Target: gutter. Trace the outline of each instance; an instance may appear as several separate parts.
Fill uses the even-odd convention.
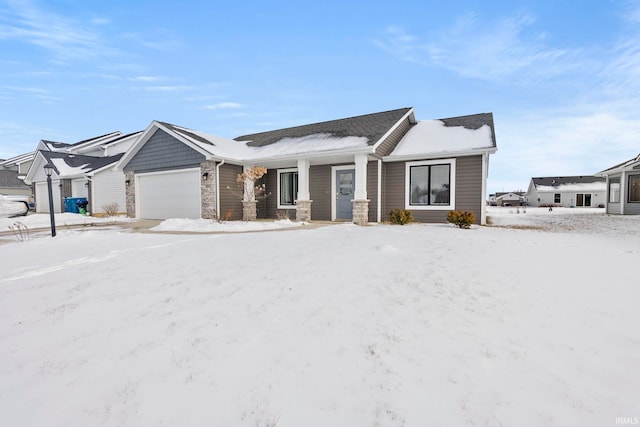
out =
[[[416,154],[393,156],[390,155],[382,157],[382,161],[387,162],[418,160],[435,159],[455,157],[460,157],[478,155],[493,154],[497,151],[496,147],[474,149],[477,151],[460,151],[442,152],[425,155],[426,154]]]

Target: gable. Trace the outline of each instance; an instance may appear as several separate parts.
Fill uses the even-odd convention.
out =
[[[205,156],[184,144],[168,133],[161,129],[157,129],[154,133],[137,152],[126,165],[124,170],[139,172],[164,170],[181,168],[198,165],[205,160]]]

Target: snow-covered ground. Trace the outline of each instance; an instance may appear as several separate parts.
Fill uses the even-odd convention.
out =
[[[105,230],[69,228],[55,238],[42,237],[0,245],[0,417],[3,425],[20,426],[347,426],[420,426],[469,425],[492,426],[614,426],[618,417],[640,417],[640,329],[638,325],[640,238],[640,217],[605,216],[601,211],[558,210],[517,212],[491,210],[492,222],[517,228],[477,227],[465,231],[446,225],[369,226],[335,225],[313,229],[300,228],[285,232],[199,235],[139,234],[113,227]]]

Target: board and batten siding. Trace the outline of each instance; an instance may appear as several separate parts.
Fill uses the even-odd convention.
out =
[[[475,217],[475,223],[479,225],[481,218],[482,200],[482,156],[456,157],[456,210],[471,211]],[[383,201],[383,218],[387,219],[391,209],[405,209],[405,202],[406,186],[405,177],[406,171],[405,162],[389,162],[383,164],[385,178],[384,182],[385,194]],[[447,210],[411,210],[415,221],[419,222],[440,223],[447,222]]]
[[[408,117],[407,117],[398,125],[376,149],[375,154],[381,156],[385,156],[391,153],[401,139],[408,131],[412,126],[412,125]]]
[[[219,218],[225,218],[226,212],[230,211],[231,213],[230,220],[242,220],[243,216],[243,208],[239,189],[236,181],[237,175],[243,173],[243,167],[238,165],[224,164],[219,168],[220,209]]]
[[[125,172],[132,171],[138,173],[180,169],[185,168],[199,167],[200,163],[206,160],[204,155],[194,150],[165,132],[158,128],[155,132],[139,151],[135,155],[124,168]]]

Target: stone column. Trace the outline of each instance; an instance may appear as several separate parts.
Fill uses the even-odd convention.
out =
[[[126,213],[127,217],[132,218],[136,218],[136,211],[135,206],[136,206],[135,183],[135,174],[132,170],[124,173],[125,177],[126,207]]]
[[[216,162],[215,161],[205,161],[200,164],[201,186],[201,217],[204,219],[218,219],[217,204]]]
[[[307,222],[311,220],[311,210],[312,200],[296,200],[296,221],[301,222]]]
[[[242,201],[243,207],[243,221],[255,221],[257,218],[256,201]]]
[[[369,200],[365,199],[365,200],[360,199],[360,200],[352,200],[353,208],[353,223],[357,225],[363,226],[368,224],[368,212]]]

